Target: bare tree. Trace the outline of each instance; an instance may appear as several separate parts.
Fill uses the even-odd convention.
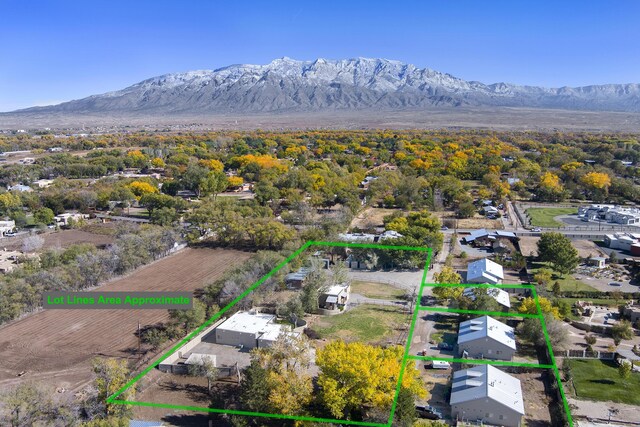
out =
[[[37,235],[33,235],[25,238],[22,243],[22,248],[23,252],[28,253],[34,252],[41,248],[44,244],[44,240],[41,236]]]

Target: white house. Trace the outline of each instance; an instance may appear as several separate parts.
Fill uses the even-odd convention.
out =
[[[33,182],[33,184],[39,188],[46,188],[53,184],[54,180],[50,179],[40,179]]]
[[[520,380],[490,365],[481,365],[472,368],[455,372],[453,376],[450,400],[452,418],[460,422],[464,421],[509,427],[521,427],[522,418],[525,414],[522,389]]]
[[[503,266],[485,258],[473,262],[468,265],[466,283],[491,284],[498,284],[502,283],[504,277]]]
[[[510,302],[509,293],[502,289],[496,288],[485,288],[487,289],[479,288],[467,288],[463,291],[463,295],[473,300],[477,299],[474,289],[482,289],[491,297],[497,302],[501,305],[505,307],[510,308]]]
[[[516,350],[515,329],[489,316],[483,316],[460,323],[457,343],[459,352],[463,358],[478,358],[502,360],[512,360]]]
[[[259,313],[255,311],[245,312],[240,311],[236,313],[217,327],[215,330],[215,340],[217,344],[236,346],[242,346],[248,349],[259,347],[267,347],[274,343],[280,335],[285,334],[294,336],[299,334],[291,332],[291,328],[285,325],[275,323],[276,316],[271,314]]]
[[[336,285],[332,286],[325,291],[320,293],[319,300],[319,307],[326,310],[335,310],[339,309],[347,304],[350,294],[350,285],[346,284]]]
[[[16,184],[18,185],[10,186],[6,189],[9,191],[26,192],[31,192],[34,190],[29,186],[20,184]]]
[[[80,220],[88,218],[88,215],[81,214],[77,213],[64,213],[62,214],[56,215],[54,218],[55,222],[60,226],[65,226],[69,225],[69,220],[71,220],[77,222]]]
[[[0,236],[4,236],[5,233],[13,231],[15,228],[15,221],[11,220],[3,220],[1,221],[0,222]]]

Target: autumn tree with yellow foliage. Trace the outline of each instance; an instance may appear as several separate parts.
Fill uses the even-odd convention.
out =
[[[542,297],[538,297],[538,302],[540,306],[542,313],[546,314],[550,314],[556,319],[561,319],[561,315],[558,307],[553,306],[552,302],[546,298]],[[522,302],[518,310],[519,313],[528,314],[538,314],[538,310],[537,305],[535,299],[531,297],[526,297]]]
[[[611,179],[609,175],[605,173],[595,172],[591,172],[586,174],[582,177],[581,182],[584,185],[588,195],[595,201],[601,201],[605,199],[608,194],[608,190],[611,185]]]
[[[540,182],[537,189],[536,195],[539,200],[553,202],[561,201],[564,197],[564,188],[559,177],[553,173],[549,172],[546,172],[540,176]]]
[[[390,408],[394,399],[401,367],[404,350],[398,346],[383,348],[357,342],[349,343],[336,340],[317,352],[316,363],[320,369],[318,384],[321,390],[319,397],[320,401],[334,417],[342,419],[358,416],[366,416],[367,411]],[[414,364],[408,363],[403,374],[401,387],[409,391],[415,396],[426,398],[426,392],[419,377],[419,373]]]

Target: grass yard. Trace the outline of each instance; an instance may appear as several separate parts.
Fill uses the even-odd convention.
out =
[[[640,374],[635,372],[631,374],[630,379],[624,380],[619,376],[617,366],[614,361],[607,361],[576,359],[565,359],[563,363],[569,363],[571,370],[576,394],[578,398],[600,401],[610,401],[635,405],[640,405],[640,394],[629,391],[636,390],[640,390]]]
[[[458,335],[459,321],[457,316],[437,315],[433,328],[433,333],[432,331],[429,337],[429,341],[433,341],[435,343],[445,342],[452,345],[456,344]]]
[[[399,330],[408,326],[408,315],[396,307],[392,307],[364,304],[340,314],[332,316],[324,316],[311,327],[325,339],[341,339],[347,342],[356,341],[371,343],[382,343],[397,336]]]
[[[574,278],[571,274],[567,274],[562,278],[558,273],[554,272],[551,280],[547,286],[547,290],[551,291],[555,282],[559,282],[561,291],[581,291],[598,292],[598,290],[587,284]],[[531,270],[532,274],[536,273],[538,269],[542,268],[546,268],[553,269],[546,263],[533,262]]]
[[[405,291],[391,285],[381,283],[357,281],[351,283],[351,292],[357,294],[364,296],[368,298],[390,300],[398,300],[403,298],[405,294]]]
[[[560,227],[565,224],[559,222],[554,219],[556,216],[563,215],[577,214],[577,208],[530,208],[526,210],[526,212],[530,219],[530,224],[533,226],[553,228],[554,227]]]

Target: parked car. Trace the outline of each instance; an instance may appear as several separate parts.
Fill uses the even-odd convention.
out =
[[[442,418],[442,414],[436,409],[430,406],[416,406],[416,412],[418,416],[418,417],[433,420],[438,420]]]
[[[543,230],[539,227],[535,227],[537,228],[533,228],[532,231],[535,232],[540,232]]]
[[[443,231],[449,230],[450,229],[446,226],[442,226],[441,229]]]
[[[4,236],[7,237],[13,237],[17,236],[18,233],[14,231],[10,231],[12,232],[8,232],[4,233]]]
[[[440,342],[437,347],[440,349],[445,350],[453,350],[453,345],[450,344],[445,342]]]
[[[611,282],[610,281],[609,286],[622,286],[622,284],[618,282]]]

